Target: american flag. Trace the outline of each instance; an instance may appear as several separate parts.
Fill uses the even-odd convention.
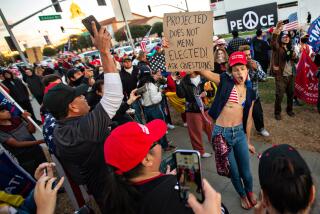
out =
[[[289,23],[284,25],[283,28],[284,31],[287,31],[297,29],[299,25],[298,23],[298,19],[297,12],[293,12],[295,13],[290,14],[288,18],[289,19]]]
[[[148,39],[152,29],[152,27],[151,27],[143,39],[140,43],[141,50],[144,52],[147,52],[146,47]]]
[[[56,124],[56,120],[50,113],[46,113],[43,127],[43,132],[44,140],[47,145],[49,149],[50,153],[55,154],[55,146],[53,142],[53,132]]]

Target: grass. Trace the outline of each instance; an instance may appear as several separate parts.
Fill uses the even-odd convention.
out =
[[[270,104],[274,103],[275,99],[275,79],[273,78],[269,78],[264,82],[259,82],[259,94],[263,103]]]

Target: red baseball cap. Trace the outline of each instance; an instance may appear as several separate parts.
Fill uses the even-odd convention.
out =
[[[232,53],[229,58],[229,64],[231,67],[237,64],[241,64],[246,65],[247,63],[246,55],[242,52],[238,51],[233,53]]]
[[[166,134],[167,128],[166,124],[163,120],[157,119],[150,122],[145,125],[140,124],[136,122],[129,122],[116,128],[111,133],[107,138],[104,145],[104,157],[106,163],[117,168],[116,174],[120,174],[129,171],[135,167],[145,158],[149,151],[153,143],[157,141]]]

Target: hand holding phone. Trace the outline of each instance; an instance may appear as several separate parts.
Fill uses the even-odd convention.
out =
[[[188,202],[189,205],[192,209],[195,214],[220,213],[221,213],[221,194],[215,191],[211,186],[206,179],[203,179],[203,189],[205,197],[205,201],[201,204],[197,201],[196,197],[192,194],[189,195]]]
[[[92,26],[92,22],[94,22],[97,30],[99,32],[101,28],[101,26],[94,16],[92,15],[89,16],[82,20],[82,22],[83,24],[91,35],[93,38],[94,36],[94,32]]]
[[[289,23],[289,19],[286,19],[282,21],[283,25],[288,24]]]
[[[141,87],[136,90],[135,94],[137,95],[141,95],[147,91],[146,85],[145,85]]]
[[[179,195],[182,201],[187,202],[189,193],[191,193],[196,197],[199,202],[204,202],[204,196],[202,186],[202,175],[201,171],[200,152],[193,150],[177,150],[174,154],[174,158],[176,163],[177,169],[177,178],[179,189]]]

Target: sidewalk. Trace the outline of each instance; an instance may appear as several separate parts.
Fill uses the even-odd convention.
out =
[[[217,191],[221,193],[223,202],[226,206],[231,214],[244,214],[253,213],[253,210],[247,211],[241,208],[240,203],[239,197],[234,189],[230,179],[220,176],[216,172],[215,164],[214,159],[214,155],[210,158],[202,159],[203,175]],[[299,152],[303,157],[305,159],[313,174],[314,184],[315,182],[317,193],[317,199],[312,210],[311,214],[315,214],[320,212],[320,169],[320,153],[299,150]],[[192,149],[187,130],[186,128],[176,126],[175,130],[169,130],[168,138],[174,142],[174,144],[178,146],[178,149]],[[255,156],[251,156],[251,168],[253,176],[254,182],[254,192],[258,195],[260,189],[258,175],[258,167],[259,161],[256,154]],[[254,142],[257,153],[261,153],[272,145],[268,144]],[[205,140],[205,147],[207,152],[213,153],[211,145]],[[166,153],[162,155],[165,157],[170,154]],[[204,135],[202,139],[206,139]]]

